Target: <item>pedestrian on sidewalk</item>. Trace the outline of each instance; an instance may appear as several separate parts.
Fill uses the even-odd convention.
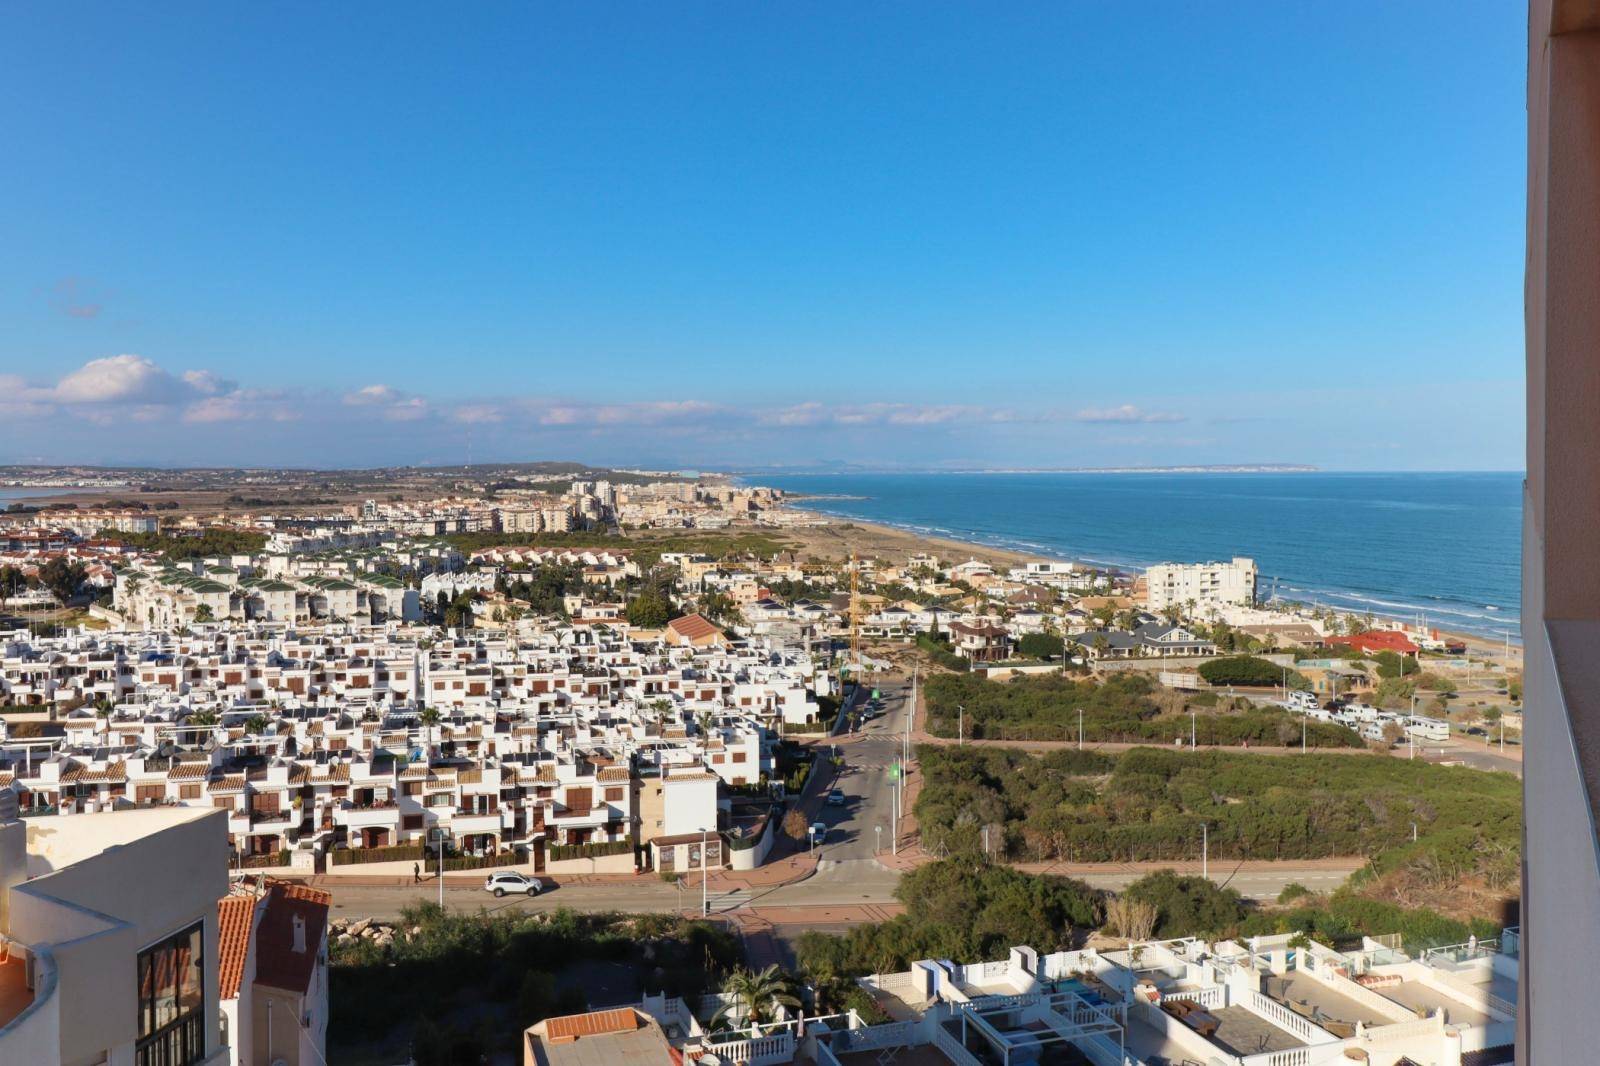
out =
[[[418,885],[421,881],[420,870],[420,862],[414,862],[413,867],[413,883]]]

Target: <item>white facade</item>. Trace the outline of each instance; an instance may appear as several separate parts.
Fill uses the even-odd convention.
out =
[[[1257,583],[1257,566],[1251,558],[1236,557],[1230,562],[1211,562],[1187,564],[1165,563],[1150,567],[1145,576],[1147,587],[1147,608],[1157,611],[1172,607],[1230,604],[1248,606],[1254,603]]]

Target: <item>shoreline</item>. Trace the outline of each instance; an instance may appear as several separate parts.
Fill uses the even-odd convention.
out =
[[[795,506],[790,510],[827,519],[829,524],[821,527],[780,527],[778,533],[799,539],[804,535],[834,531],[832,538],[842,543],[850,540],[846,526],[866,533],[863,543],[893,561],[900,561],[919,551],[934,549],[935,554],[963,553],[967,556],[993,565],[997,562],[1007,567],[1037,560],[1068,561],[1103,568],[1108,565],[1133,573],[1142,573],[1145,568],[1121,564],[1107,564],[1059,553],[1004,548],[958,538],[924,533],[899,526]],[[1441,638],[1459,640],[1467,644],[1468,652],[1499,660],[1507,658],[1504,639],[1438,626],[1430,626]],[[1521,668],[1522,648],[1519,632],[1510,642],[1510,661]]]

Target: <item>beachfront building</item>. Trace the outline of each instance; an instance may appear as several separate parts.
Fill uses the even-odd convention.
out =
[[[1191,608],[1198,609],[1228,605],[1252,605],[1255,601],[1257,582],[1257,566],[1251,558],[1236,557],[1229,562],[1179,563],[1163,563],[1150,567],[1143,576],[1146,607],[1153,611]]]

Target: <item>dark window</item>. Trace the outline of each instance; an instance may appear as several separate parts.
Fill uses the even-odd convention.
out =
[[[202,925],[198,923],[140,952],[137,959],[139,1025],[136,1052],[136,1066],[188,1066],[203,1060],[205,1049]]]

